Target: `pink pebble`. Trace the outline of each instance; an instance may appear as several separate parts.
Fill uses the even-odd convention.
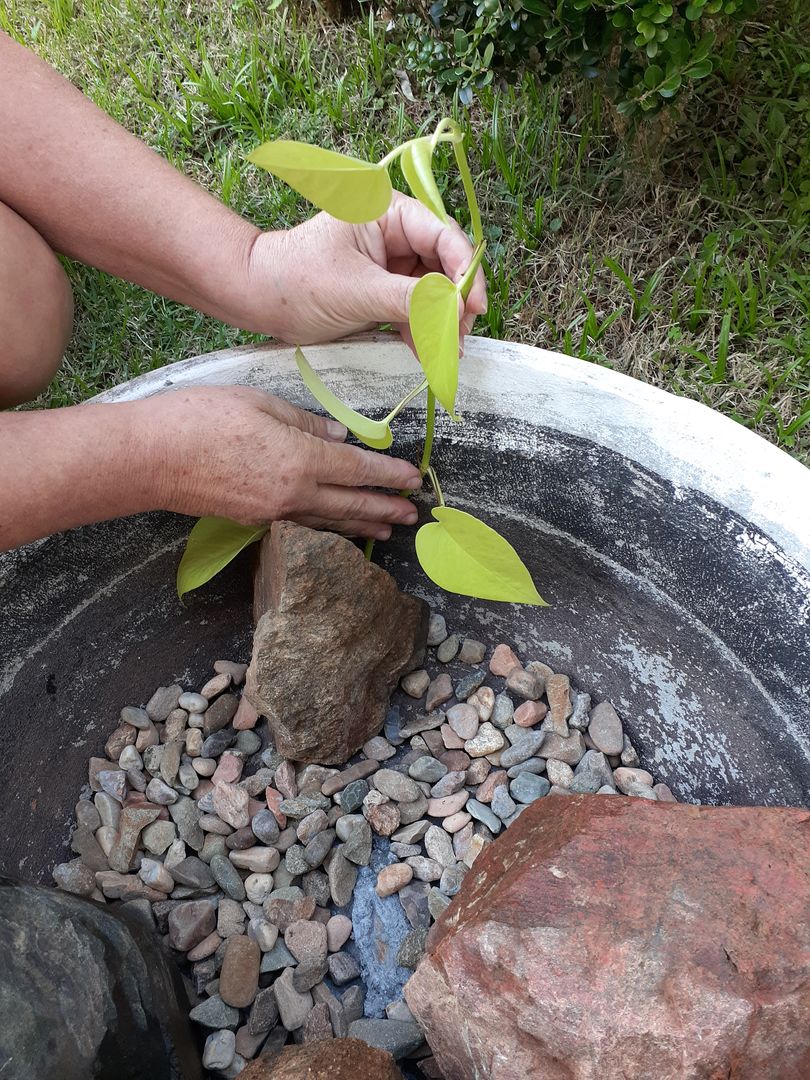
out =
[[[516,725],[525,728],[530,728],[541,722],[545,717],[548,711],[548,707],[542,702],[527,700],[515,709],[514,716],[514,721]]]
[[[235,730],[245,730],[254,728],[258,720],[258,713],[243,695],[240,699],[239,704],[232,723]]]

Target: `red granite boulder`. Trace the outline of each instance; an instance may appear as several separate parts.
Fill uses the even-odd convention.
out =
[[[810,1075],[810,812],[797,809],[721,808],[658,803],[618,797],[575,796],[537,801],[478,858],[459,895],[430,933],[427,954],[406,987],[406,1001],[423,1027],[446,1080],[485,1076],[492,1080],[589,1080],[622,1077],[686,1080],[806,1080]]]
[[[252,660],[247,674],[246,695],[257,710],[268,717],[278,751],[287,759],[324,764],[342,764],[382,727],[390,694],[401,676],[419,665],[424,657],[430,608],[420,599],[401,593],[390,574],[366,559],[357,545],[333,533],[316,531],[288,522],[275,522],[262,541],[255,588],[254,613],[257,619]]]

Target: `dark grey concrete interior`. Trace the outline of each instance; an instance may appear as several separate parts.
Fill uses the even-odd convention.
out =
[[[802,805],[810,802],[810,627],[808,621],[809,576],[764,536],[698,492],[687,492],[594,443],[539,426],[532,431],[532,452],[507,451],[509,422],[483,415],[474,424],[444,425],[434,458],[448,503],[477,514],[504,533],[524,558],[550,608],[527,608],[445,595],[423,576],[414,556],[413,531],[403,529],[374,555],[401,583],[443,611],[452,627],[489,642],[510,641],[524,660],[540,659],[569,674],[578,688],[614,702],[649,769],[682,799],[735,804]],[[250,646],[250,551],[206,588],[179,602],[173,578],[191,520],[161,513],[79,529],[0,558],[0,817],[0,871],[30,880],[47,880],[53,863],[65,857],[73,806],[86,777],[87,758],[101,751],[123,705],[143,703],[156,686],[177,680],[195,687],[218,657],[247,659]],[[398,452],[416,456],[420,414],[415,409],[398,429]],[[524,421],[516,444],[527,445]],[[427,517],[430,500],[419,500]]]

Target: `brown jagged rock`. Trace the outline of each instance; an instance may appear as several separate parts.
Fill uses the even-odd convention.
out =
[[[372,1047],[357,1039],[334,1039],[297,1046],[287,1046],[278,1057],[268,1064],[260,1059],[250,1063],[240,1075],[240,1080],[402,1080],[402,1074],[389,1053]]]
[[[696,806],[584,795],[563,800],[540,799],[527,808],[505,834],[480,854],[462,889],[429,934],[427,954],[405,988],[406,1003],[422,1026],[446,1080],[485,1076],[493,1080],[591,1080],[595,1077],[666,1077],[741,1080],[801,1080],[810,1074],[810,814],[800,809]]]
[[[255,588],[254,614],[257,618],[252,660],[247,675],[246,694],[255,708],[269,719],[278,751],[287,759],[324,764],[342,764],[382,727],[390,693],[402,675],[420,665],[426,645],[429,609],[423,601],[400,592],[391,575],[365,559],[359,547],[337,534],[316,531],[288,522],[275,522],[262,541]]]

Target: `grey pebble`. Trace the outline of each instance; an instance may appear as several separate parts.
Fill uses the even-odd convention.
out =
[[[349,1037],[359,1039],[371,1046],[390,1052],[396,1061],[415,1053],[424,1041],[421,1029],[418,1024],[395,1020],[362,1018],[349,1024]]]
[[[528,804],[548,794],[551,785],[546,777],[529,772],[523,772],[510,782],[509,789],[510,794],[517,803]]]
[[[223,1071],[231,1065],[235,1055],[235,1035],[233,1031],[227,1030],[221,1030],[212,1033],[206,1040],[202,1060],[204,1067],[218,1071]]]
[[[290,967],[294,967],[298,962],[289,951],[281,938],[279,938],[271,950],[263,955],[260,967],[260,972],[265,974],[275,972]]]
[[[442,663],[449,663],[456,657],[461,643],[459,636],[454,633],[444,639],[439,645],[437,651],[437,659]]]
[[[400,733],[401,726],[401,715],[398,707],[393,707],[387,712],[384,728],[384,733],[388,742],[395,746],[401,745],[405,740]]]
[[[492,812],[502,821],[506,821],[514,812],[516,808],[515,803],[511,797],[506,785],[496,787],[490,804]]]
[[[493,813],[489,806],[481,803],[471,798],[466,804],[465,809],[474,818],[489,828],[491,832],[495,835],[499,833],[502,826],[500,819]]]
[[[120,717],[121,722],[132,726],[139,730],[145,730],[149,728],[152,722],[147,711],[145,709],[133,706],[126,706],[121,710]]]
[[[209,864],[211,873],[219,887],[232,899],[240,902],[245,900],[246,896],[244,884],[237,870],[226,856],[222,854],[215,854],[211,859]]]
[[[590,694],[579,692],[573,694],[572,712],[568,720],[568,726],[573,729],[582,731],[586,730],[590,721],[589,713],[591,702]]]
[[[523,734],[517,738],[516,742],[502,751],[500,762],[501,767],[507,769],[512,766],[519,764],[536,755],[544,740],[544,735],[543,731],[524,730]]]
[[[177,703],[178,707],[185,710],[190,713],[204,713],[208,707],[208,700],[200,694],[191,692],[186,692],[180,695]]]
[[[436,888],[432,888],[427,898],[427,902],[430,914],[436,921],[444,912],[450,903],[450,898],[446,895]]]
[[[191,1010],[189,1014],[191,1019],[205,1027],[216,1029],[234,1029],[239,1026],[240,1015],[239,1010],[225,1003],[218,994],[214,994]]]
[[[328,810],[331,804],[328,798],[319,793],[282,800],[279,806],[280,812],[290,818],[301,819],[318,809]]]
[[[460,889],[464,878],[468,869],[463,863],[459,862],[451,866],[445,868],[440,879],[439,888],[442,894],[448,897],[455,896]]]
[[[430,617],[428,630],[427,645],[433,647],[440,645],[447,637],[447,632],[446,621],[443,615],[434,612]]]
[[[342,993],[340,1000],[344,1010],[347,1023],[350,1023],[363,1017],[364,1011],[364,991],[361,985],[355,984]]]
[[[235,742],[236,748],[249,757],[256,753],[261,748],[261,738],[254,730],[248,729],[238,731]]]
[[[574,770],[574,776],[569,786],[572,793],[582,794],[587,793],[596,793],[600,787],[613,784],[613,773],[603,752],[588,749]]]
[[[511,767],[507,771],[507,775],[511,780],[524,773],[529,773],[539,775],[546,771],[546,759],[539,757],[534,757]]]
[[[422,781],[430,784],[434,784],[447,774],[448,770],[446,765],[431,756],[422,756],[412,763],[408,770],[409,776],[418,781]]]
[[[514,715],[514,706],[510,697],[504,693],[499,693],[495,699],[495,703],[491,719],[491,723],[498,728],[503,730],[513,723]]]
[[[257,838],[266,845],[271,846],[278,840],[280,831],[278,823],[272,812],[268,809],[262,809],[255,814],[251,821],[251,828]]]
[[[304,858],[307,864],[307,869],[317,869],[324,862],[334,843],[337,833],[332,829],[326,829],[313,837],[306,845],[304,849]]]

